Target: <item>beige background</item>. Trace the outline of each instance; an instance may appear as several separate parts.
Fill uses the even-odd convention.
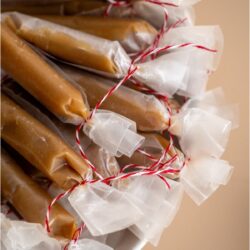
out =
[[[228,101],[232,102],[236,102],[240,104],[240,127],[237,131],[233,131],[224,159],[228,160],[235,168],[233,176],[229,184],[225,187],[220,188],[209,200],[199,207],[194,204],[189,197],[185,196],[180,210],[171,226],[165,232],[157,249],[162,250],[247,250],[249,234],[248,231],[248,176],[248,112],[248,24],[248,0],[204,0],[196,5],[197,24],[219,24],[224,32],[225,40],[225,49],[221,64],[218,70],[210,79],[209,84],[209,89],[220,85],[224,88]],[[156,249],[151,246],[147,246],[145,250]]]

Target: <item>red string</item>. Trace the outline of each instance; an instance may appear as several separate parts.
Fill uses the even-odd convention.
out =
[[[75,185],[71,188],[55,197],[51,202],[48,207],[45,220],[45,226],[46,230],[50,233],[51,232],[49,223],[51,210],[52,210],[53,205],[58,201],[72,193],[75,189],[81,185],[90,184],[100,182],[105,183],[116,180],[121,180],[126,179],[130,177],[149,175],[151,175],[162,176],[163,174],[172,173],[178,173],[181,171],[177,169],[163,169],[157,170],[145,169],[144,171],[138,172],[127,173],[123,173],[119,175],[115,175],[108,177],[104,179],[94,180],[87,180],[83,181],[80,183]],[[164,183],[167,183],[167,180],[165,180]],[[144,166],[140,166],[138,167],[142,167]],[[167,186],[169,187],[169,183]]]
[[[147,168],[134,164],[130,164],[122,168],[120,175],[115,176],[111,176],[107,178],[103,178],[98,174],[95,166],[89,161],[82,148],[81,145],[79,134],[82,129],[84,125],[85,121],[77,126],[76,131],[76,142],[78,146],[81,155],[90,167],[97,175],[99,178],[99,180],[86,180],[74,186],[70,189],[54,198],[50,204],[47,211],[46,216],[45,223],[47,231],[50,232],[49,219],[50,213],[53,205],[59,200],[63,198],[73,192],[75,188],[80,185],[84,185],[87,183],[95,183],[99,181],[104,183],[108,183],[115,180],[120,180],[136,176],[151,175],[155,175],[164,181],[168,188],[171,188],[167,181],[162,175],[168,173],[178,173],[181,171],[178,169],[173,169],[165,168],[170,165],[177,159],[177,155],[175,155],[170,159],[164,163],[162,163],[169,151],[173,144],[173,139],[170,133],[170,143],[165,149],[162,155],[159,159],[154,159],[149,153],[143,152],[144,156],[145,155],[153,161],[152,165]],[[167,24],[168,16],[167,12],[164,7],[165,12],[164,19],[164,23],[151,47],[147,50],[140,52],[134,60],[132,60],[131,64],[127,73],[121,81],[117,84],[112,87],[102,99],[98,102],[87,120],[90,120],[94,115],[98,109],[107,98],[111,95],[123,84],[129,79],[130,79],[139,67],[133,65],[136,63],[145,60],[147,56],[153,56],[150,58],[155,59],[156,55],[161,52],[176,48],[179,48],[191,46],[211,52],[215,52],[217,51],[204,47],[204,46],[191,43],[186,43],[178,45],[168,45],[161,48],[157,48],[160,41],[165,32],[170,30],[166,30]],[[128,6],[131,4],[127,1],[121,1],[109,0],[111,6],[106,10],[106,14],[108,14],[113,6],[119,7],[120,6]],[[146,91],[158,97],[158,98],[166,102],[169,100],[166,96],[148,88]],[[177,7],[176,5],[165,2],[161,2],[153,0],[144,0],[147,2],[153,3],[162,6],[170,6]],[[140,170],[135,172],[127,173],[122,172],[129,168],[136,168]],[[171,28],[184,21],[178,21],[177,23],[170,27]],[[169,113],[172,113],[170,108],[168,104]],[[186,160],[183,164],[182,169],[186,164]],[[171,119],[169,119],[169,127],[171,124]],[[75,238],[75,242],[78,240],[79,236]],[[78,227],[77,231],[78,235],[80,230]],[[142,149],[137,151],[142,153]]]

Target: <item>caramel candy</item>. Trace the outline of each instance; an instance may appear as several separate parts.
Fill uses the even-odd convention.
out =
[[[44,223],[47,209],[52,199],[42,188],[23,172],[21,168],[17,164],[10,156],[7,152],[2,150],[1,155],[1,188],[3,196],[11,203],[22,217],[29,222],[45,224]],[[75,222],[73,217],[63,208],[60,205],[56,204],[51,208],[50,219],[50,226],[52,230],[52,234],[58,236],[62,236],[67,238],[71,238],[76,228]]]
[[[63,14],[62,4],[53,4],[41,6],[39,5],[31,5],[13,4],[2,4],[1,9],[2,12],[18,11],[19,12],[28,14],[33,15],[41,15],[45,14],[50,15],[59,15]]]
[[[67,189],[78,182],[80,182],[87,172],[87,164],[67,145],[56,135],[50,130],[12,101],[4,95],[1,96],[2,112],[2,124],[1,137],[27,160],[34,166],[42,172],[50,179],[57,183],[62,189]]]
[[[13,32],[6,23],[1,23],[1,43],[2,57],[1,61],[3,69],[24,88],[31,94],[48,108],[52,112],[64,121],[76,124],[88,116],[88,106],[86,102],[85,103],[79,90],[77,89],[61,74],[42,57],[37,53],[26,43]],[[12,22],[12,29],[15,29]]]
[[[122,86],[105,100],[101,107],[103,109],[109,110],[115,112],[124,116],[136,122],[138,129],[142,131],[159,131],[164,129],[168,126],[169,120],[169,115],[167,110],[163,103],[162,103],[155,97],[151,95],[146,95],[142,93],[126,87]],[[71,67],[62,66],[62,68],[67,75],[83,88],[87,96],[90,107],[94,107],[99,100],[103,97],[114,84],[114,82],[86,72],[79,70],[75,69]]]
[[[103,12],[108,5],[108,3],[104,0],[105,1],[95,0],[72,0],[72,1],[61,4],[63,11],[64,15],[70,15],[81,14],[85,14],[86,12],[91,13],[91,12],[95,13],[96,11],[96,10],[101,13],[103,13]],[[98,10],[101,9],[101,12]]]
[[[88,16],[59,16],[47,15],[45,16],[39,16],[40,18],[62,25],[85,32],[110,40],[119,41],[124,48],[128,52],[134,52],[139,51],[144,49],[152,43],[155,36],[156,36],[157,32],[151,25],[144,21],[139,19],[132,19],[108,17]]]
[[[130,59],[119,43],[116,41],[111,41],[85,33],[60,25],[37,18],[17,13],[11,13],[10,15],[16,23],[17,29],[17,34],[24,39],[32,43],[50,54],[59,58],[69,63],[77,65],[77,66],[86,68],[93,71],[101,72],[115,76],[121,77],[126,73],[130,64]]]
[[[159,134],[155,133],[145,133],[141,134],[145,137],[145,141],[141,148],[151,155],[157,159],[159,159],[164,151],[168,146],[170,141],[166,139],[166,138]],[[132,163],[137,164],[141,166],[149,167],[154,162],[147,157],[139,152],[135,152],[131,158],[124,156],[117,158],[118,162],[120,165],[122,167]],[[175,155],[178,157],[175,162],[171,165],[173,169],[174,168],[177,169],[181,168],[184,161],[184,157],[183,153],[174,146],[172,146],[169,151],[164,161],[163,159],[163,162],[165,162]],[[167,174],[168,179],[169,178],[174,179],[178,177],[178,174]]]
[[[34,2],[33,1],[28,4],[23,4],[17,1],[11,3],[7,0],[2,3],[1,7],[1,11],[3,12],[16,11],[27,14],[32,14],[36,15],[40,14],[55,15],[72,15],[79,14],[83,12],[87,12],[96,10],[97,9],[101,8],[101,12],[102,14],[104,10],[107,6],[107,2],[106,4],[105,1],[93,0],[73,0],[61,3],[57,2],[57,3],[49,1],[49,3],[43,4],[43,7],[39,4],[33,4]]]

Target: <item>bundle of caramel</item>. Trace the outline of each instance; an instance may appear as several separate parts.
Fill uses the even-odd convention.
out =
[[[126,5],[117,6],[112,8],[106,13],[108,8],[110,4],[104,1],[94,0],[74,0],[61,3],[53,3],[47,4],[42,7],[34,5],[26,5],[18,3],[8,4],[4,3],[2,7],[2,11],[16,11],[28,14],[32,14],[37,15],[41,14],[48,15],[67,15],[102,16],[106,14],[112,17],[116,17],[123,18],[133,17],[140,18],[145,20],[158,29],[163,25],[164,15],[164,11],[162,6],[156,3],[142,0],[132,0]],[[169,26],[175,23],[179,20],[186,20],[180,25],[190,26],[194,24],[195,16],[193,6],[198,0],[194,0],[190,1],[186,0],[174,0],[167,2],[177,6],[168,6],[167,4],[163,7],[167,10],[168,16],[168,24]]]
[[[73,238],[66,247],[70,250],[91,248],[111,250],[108,246],[92,241],[93,237],[102,237],[102,244],[115,232],[117,238],[128,230],[143,243],[149,242],[156,247],[165,228],[170,225],[180,206],[183,190],[198,204],[204,202],[219,186],[227,184],[233,169],[227,162],[220,159],[225,149],[231,129],[236,127],[233,107],[226,105],[221,90],[205,91],[208,75],[217,68],[223,45],[223,37],[218,26],[190,26],[193,22],[192,6],[198,0],[173,0],[169,2],[140,0],[116,2],[77,0],[62,2],[56,0],[42,8],[22,3],[29,0],[12,1],[10,8],[29,13],[35,13],[35,17],[16,12],[3,13],[1,25],[2,31],[1,42],[3,70],[17,82],[13,85],[3,80],[1,138],[53,183],[45,192],[25,174],[7,154],[3,151],[2,190],[5,197],[27,221],[42,223],[45,219],[48,232],[51,226],[53,236]],[[15,231],[18,239],[24,230],[16,230],[18,226],[4,218],[4,229],[7,240],[3,243],[9,250],[26,248],[21,244],[17,247],[9,242],[9,230]],[[38,238],[44,237],[46,244],[54,243],[34,224],[25,224],[23,228],[33,228]],[[84,226],[91,240],[80,238]],[[51,199],[47,193],[57,196],[50,205]],[[28,93],[18,89],[18,85],[22,86]],[[80,226],[74,235],[75,224]],[[110,17],[96,17],[104,14]],[[59,250],[58,244],[52,250]],[[35,205],[29,210],[32,201]],[[56,200],[60,205],[54,206]]]
[[[16,83],[10,80],[10,81],[4,83],[2,87],[2,91],[12,98],[19,105],[44,125],[52,130],[56,134],[68,145],[77,153],[79,153],[79,150],[76,144],[75,137],[75,128],[68,124],[62,123],[59,119],[49,112],[42,106],[30,95]],[[101,176],[106,177],[117,174],[120,170],[116,158],[112,156],[106,151],[95,144],[85,135],[81,134],[80,136],[81,140],[81,144],[86,154],[89,159],[96,167],[98,172]],[[36,177],[36,173],[34,176]]]
[[[33,181],[28,177],[6,151],[2,149],[1,156],[2,163],[1,164],[1,191],[4,197],[14,206],[17,211],[25,220],[30,222],[44,224],[44,220],[47,210],[47,208],[50,203],[52,199],[48,194]],[[53,235],[58,236],[62,236],[70,239],[72,236],[76,228],[75,222],[72,216],[67,212],[59,205],[55,205],[52,209],[51,214],[51,219],[50,226],[51,226]]]
[[[38,54],[13,32],[6,23],[12,23],[7,15],[6,22],[2,24],[2,40],[1,47],[4,52],[2,56],[2,65],[4,69],[8,73],[31,94],[43,104],[54,114],[64,122],[76,124],[86,121],[83,128],[84,133],[88,135],[95,143],[109,151],[113,155],[118,156],[124,154],[131,156],[136,149],[142,144],[144,138],[136,133],[136,122],[110,111],[102,110],[98,110],[93,118],[89,120],[89,114],[88,107],[79,87],[78,88],[67,78],[63,72],[49,64],[47,59]],[[27,65],[24,69],[14,66],[17,65]],[[25,77],[31,70],[30,78]],[[32,62],[37,61],[41,67]],[[113,136],[115,130],[116,137]],[[34,61],[30,59],[31,57]]]

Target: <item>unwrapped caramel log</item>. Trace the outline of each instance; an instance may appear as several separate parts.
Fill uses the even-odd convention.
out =
[[[7,152],[2,149],[1,156],[1,191],[3,195],[15,208],[22,217],[29,222],[45,224],[44,223],[47,209],[52,199],[42,188],[23,172],[21,168],[17,164],[10,156]],[[50,226],[52,230],[52,234],[56,236],[62,236],[67,238],[71,238],[76,228],[75,222],[73,217],[63,208],[60,205],[56,204],[51,208],[50,219]]]
[[[123,47],[127,52],[136,52],[144,49],[152,43],[157,33],[157,32],[151,25],[144,21],[139,19],[132,19],[108,17],[88,16],[66,16],[47,15],[38,17],[61,25],[62,25],[85,32],[110,40],[119,41]]]
[[[150,95],[146,95],[142,93],[126,87],[122,86],[108,98],[104,102],[101,107],[102,109],[106,109],[117,113],[127,117],[132,120],[136,122],[138,129],[142,131],[160,131],[164,129],[168,126],[169,120],[169,114],[164,104],[159,101],[156,97]],[[83,88],[87,96],[90,106],[94,107],[99,100],[103,97],[114,84],[114,82],[108,80],[97,76],[71,67],[65,66],[61,66],[63,70],[66,74]]]
[[[28,161],[43,173],[50,179],[57,183],[61,188],[66,189],[70,188],[70,187],[83,179],[87,171],[87,164],[67,145],[49,129],[25,111],[6,96],[2,94],[1,98],[2,109],[1,120],[2,118],[1,130],[1,137]]]
[[[116,41],[111,41],[82,32],[41,19],[18,13],[10,13],[9,15],[15,22],[17,29],[17,34],[24,39],[28,41],[52,55],[65,61],[66,62],[95,71],[120,77],[126,73],[130,64],[130,59],[119,43]]]
[[[10,29],[6,23],[1,23],[1,46],[2,56],[1,61],[3,69],[24,88],[61,119],[66,122],[77,124],[84,118],[88,117],[88,104],[84,101],[80,91],[73,86],[65,77],[56,70],[43,58],[37,53],[26,43],[21,39]]]

